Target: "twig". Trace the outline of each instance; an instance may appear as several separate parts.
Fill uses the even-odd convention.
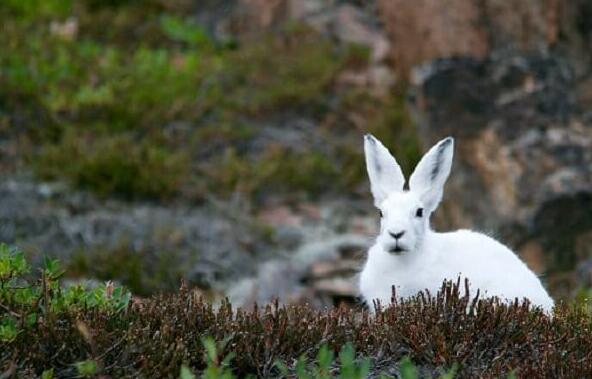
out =
[[[9,307],[4,305],[5,304],[0,303],[0,307],[2,308],[12,315],[19,318],[20,318],[24,317],[20,314],[11,310]]]

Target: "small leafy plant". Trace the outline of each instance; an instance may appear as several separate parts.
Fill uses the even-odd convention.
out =
[[[233,352],[223,357],[219,353],[224,350],[228,341],[228,340],[217,343],[212,337],[209,336],[202,339],[202,345],[204,349],[204,355],[203,360],[206,365],[201,377],[203,379],[234,379],[236,378],[229,367],[231,362],[235,355]],[[181,366],[180,377],[182,379],[195,379],[195,376],[190,368],[184,364]]]
[[[67,287],[61,287],[60,280],[64,272],[56,259],[44,259],[43,267],[39,269],[39,279],[31,279],[28,275],[31,270],[23,252],[18,248],[2,243],[0,247],[0,341],[7,343],[14,341],[20,332],[26,328],[30,328],[39,322],[46,322],[61,313],[77,310],[87,310],[96,309],[112,315],[126,310],[132,295],[122,287],[115,286],[110,282],[91,288],[87,288],[82,285],[74,285]]]
[[[300,356],[292,368],[287,364],[278,360],[275,365],[282,377],[293,377],[299,379],[362,379],[367,378],[370,372],[371,362],[370,358],[356,358],[355,348],[350,342],[342,346],[336,361],[333,351],[325,344],[321,346],[315,359],[311,362],[304,356]],[[229,367],[235,354],[231,353],[221,358],[220,351],[225,350],[228,340],[218,343],[211,337],[207,337],[202,340],[202,344],[205,350],[204,359],[206,366],[202,374],[201,379],[236,379]],[[401,379],[419,379],[418,370],[409,358],[405,357],[399,363],[399,370]],[[182,364],[179,375],[180,379],[194,379],[197,377],[188,366]],[[447,373],[438,377],[438,379],[453,379],[456,369],[454,368]],[[379,379],[393,379],[390,375],[380,374]],[[253,376],[247,374],[247,378]]]
[[[346,379],[361,379],[366,378],[370,370],[370,360],[366,358],[356,362],[356,357],[355,350],[351,343],[348,343],[343,346],[339,354],[339,359],[336,363],[334,360],[334,354],[325,344],[320,348],[315,361],[308,365],[306,357],[302,356],[298,359],[294,367],[294,374],[299,379],[329,379],[333,378]],[[287,365],[281,362],[275,362],[282,375],[288,377],[292,374]]]

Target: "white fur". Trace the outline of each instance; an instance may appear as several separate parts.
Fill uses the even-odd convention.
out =
[[[441,233],[431,231],[428,219],[441,200],[444,184],[450,172],[453,157],[454,143],[450,137],[439,142],[426,153],[411,176],[408,191],[403,189],[404,178],[396,161],[384,146],[373,136],[365,135],[366,162],[376,206],[382,211],[381,230],[375,244],[369,249],[367,261],[361,274],[359,284],[361,295],[370,304],[377,299],[384,305],[390,304],[393,284],[396,288],[397,297],[407,298],[427,289],[433,294],[439,290],[444,280],[455,280],[460,277],[469,279],[472,295],[479,289],[482,296],[496,296],[505,301],[526,298],[533,304],[551,313],[554,303],[538,278],[510,249],[489,236],[469,230]],[[418,216],[418,208],[423,208],[423,215]],[[392,236],[404,232],[397,240]]]

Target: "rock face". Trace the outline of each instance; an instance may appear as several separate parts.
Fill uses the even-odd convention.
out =
[[[412,2],[401,0],[378,1],[381,17],[384,22],[389,38],[393,45],[392,58],[397,69],[406,75],[413,66],[440,57],[447,57],[457,55],[465,55],[483,57],[488,53],[489,48],[486,33],[482,28],[478,27],[481,15],[478,8],[474,2],[459,0],[443,2],[435,0]]]
[[[133,288],[135,294],[145,295],[158,290],[175,290],[183,278],[189,285],[208,290],[207,294],[215,299],[227,293],[235,305],[250,306],[255,302],[266,303],[279,296],[285,302],[307,302],[319,307],[353,301],[356,295],[355,273],[360,269],[364,253],[376,228],[375,220],[363,211],[363,204],[344,200],[315,204],[303,204],[293,209],[283,205],[271,205],[252,215],[241,214],[236,208],[215,201],[199,206],[180,205],[169,207],[146,203],[130,204],[115,200],[100,200],[87,193],[73,191],[59,184],[38,184],[23,177],[0,180],[0,241],[18,245],[32,257],[35,266],[46,256],[57,258],[67,264],[85,254],[93,265],[106,264],[101,258],[113,261],[109,266],[111,276],[117,265],[123,265],[122,271],[139,270],[125,261],[142,262],[143,276],[160,276],[155,280],[146,279],[140,283],[144,288]],[[120,272],[123,276],[129,280],[129,272]],[[117,256],[122,251],[127,254],[122,258]],[[146,289],[146,282],[155,285]],[[89,271],[101,272],[100,267]]]
[[[543,271],[563,272],[573,270],[579,260],[591,253],[584,241],[592,230],[592,124],[579,112],[574,94],[574,75],[569,63],[559,57],[546,54],[515,54],[480,60],[471,58],[441,59],[415,69],[413,75],[413,106],[423,140],[427,146],[446,134],[458,138],[454,167],[445,192],[446,200],[437,219],[438,225],[474,227],[499,234],[521,252],[531,265]],[[570,277],[550,275],[548,284],[558,293],[570,286]]]
[[[357,295],[357,274],[361,269],[364,260],[365,252],[369,247],[371,240],[368,236],[356,234],[344,234],[317,241],[310,241],[305,243],[288,257],[271,260],[259,266],[258,272],[254,277],[246,278],[230,286],[226,291],[232,304],[244,307],[248,307],[255,303],[264,304],[278,298],[287,303],[307,303],[318,308],[336,306],[342,303],[355,304]]]
[[[207,288],[236,276],[255,272],[256,261],[266,258],[264,251],[269,251],[270,241],[265,242],[264,230],[254,222],[245,222],[212,205],[198,208],[185,206],[167,207],[151,204],[129,204],[114,200],[102,201],[87,193],[70,191],[63,186],[54,184],[37,184],[24,178],[0,180],[0,196],[2,200],[0,210],[0,240],[20,246],[37,260],[32,263],[38,264],[41,258],[47,255],[68,263],[78,254],[105,254],[107,259],[117,260],[117,252],[124,251],[129,254],[124,260],[142,259],[151,270],[144,275],[155,275],[160,270],[169,273],[178,273],[192,284]],[[166,289],[167,285],[178,286],[179,277],[174,283],[160,283],[162,287],[146,288],[145,292]],[[97,257],[90,257],[91,262]]]
[[[393,47],[392,56],[395,66],[406,74],[416,65],[425,63],[433,59],[457,56],[470,56],[476,58],[484,58],[493,52],[503,50],[536,51],[545,48],[557,42],[566,14],[572,8],[558,0],[486,0],[482,1],[456,0],[443,2],[436,0],[425,0],[414,2],[402,0],[378,0],[378,8]]]

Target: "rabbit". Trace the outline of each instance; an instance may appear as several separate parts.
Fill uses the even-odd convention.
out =
[[[460,230],[443,233],[433,231],[428,221],[442,199],[444,184],[450,173],[453,158],[454,140],[450,136],[436,143],[421,159],[410,178],[408,189],[404,188],[405,180],[401,168],[385,146],[371,134],[365,134],[364,139],[365,159],[375,206],[380,210],[380,232],[373,246],[369,249],[367,259],[359,278],[359,290],[361,296],[369,306],[377,299],[384,306],[391,304],[392,286],[396,289],[396,298],[408,298],[427,288],[433,295],[439,290],[444,280],[456,280],[460,277],[469,279],[471,295],[475,295],[478,288],[480,296],[489,297],[495,296],[504,302],[527,298],[531,305],[539,307],[549,314],[555,305],[537,276],[509,248],[487,235],[470,230]]]

